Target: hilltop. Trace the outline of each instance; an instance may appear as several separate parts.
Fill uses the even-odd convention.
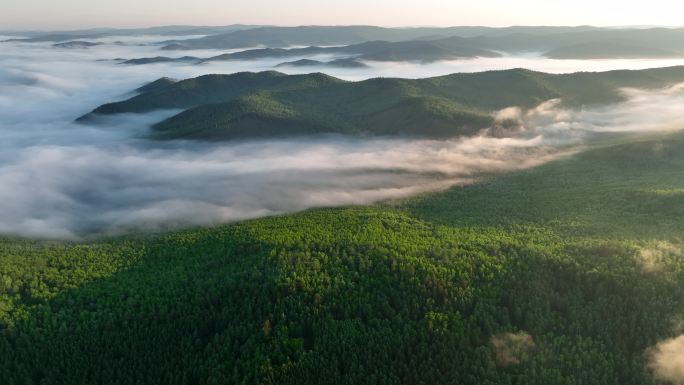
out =
[[[358,59],[348,58],[346,59],[338,59],[326,62],[314,60],[307,59],[303,59],[295,61],[281,63],[275,66],[276,68],[283,67],[324,67],[347,68],[366,68],[369,66]]]
[[[168,57],[162,56],[158,56],[154,57],[150,57],[124,60],[120,64],[135,65],[139,65],[159,63],[179,62],[190,63],[192,64],[201,62],[203,60],[196,57],[190,56],[186,56],[175,58]]]
[[[69,41],[67,42],[53,44],[53,47],[57,48],[80,49],[84,49],[104,44],[99,42],[79,41]]]

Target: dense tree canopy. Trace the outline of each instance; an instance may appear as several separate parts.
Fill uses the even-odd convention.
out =
[[[682,255],[684,137],[678,136],[602,148],[527,171],[413,199],[363,208],[322,209],[206,229],[195,229],[174,233],[74,243],[7,239],[0,242],[0,376],[2,384],[602,384],[651,384],[655,381],[647,368],[645,351],[660,340],[676,335],[672,323],[684,314],[684,262]]]

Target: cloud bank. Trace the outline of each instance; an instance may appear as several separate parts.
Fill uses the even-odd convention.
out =
[[[0,167],[0,233],[44,237],[72,237],[91,232],[116,233],[140,227],[154,230],[194,225],[204,225],[293,211],[314,207],[369,203],[384,199],[404,197],[468,182],[479,173],[515,170],[533,166],[557,157],[557,151],[539,146],[541,138],[521,139],[472,138],[449,141],[366,140],[338,137],[323,137],[286,140],[233,143],[215,145],[188,143],[171,146],[151,145],[145,142],[98,145],[59,146],[31,146],[17,152]]]
[[[399,139],[364,139],[334,136],[266,141],[248,141],[214,144],[191,142],[160,143],[144,139],[150,125],[177,111],[161,111],[149,114],[116,116],[97,126],[73,125],[74,118],[105,102],[128,96],[131,89],[162,76],[182,78],[206,73],[269,69],[270,62],[223,63],[217,66],[189,66],[169,64],[146,66],[122,66],[104,58],[156,56],[159,47],[147,45],[154,37],[141,37],[121,45],[112,37],[102,45],[84,50],[55,49],[46,44],[3,43],[0,53],[0,235],[52,238],[78,238],[95,234],[118,234],[141,229],[161,230],[220,223],[317,207],[368,203],[471,183],[483,174],[529,168],[572,153],[597,132],[658,130],[684,127],[684,119],[679,111],[684,99],[682,88],[654,91],[628,91],[631,99],[625,104],[602,109],[575,111],[564,110],[553,100],[527,112],[512,108],[499,112],[499,118],[516,120],[520,129],[503,134],[440,141]],[[358,72],[331,73],[348,78],[367,78],[385,73],[377,66]],[[412,67],[410,74],[416,75],[421,67]]]

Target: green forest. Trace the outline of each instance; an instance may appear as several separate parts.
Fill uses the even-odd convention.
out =
[[[608,144],[526,171],[484,179],[473,185],[372,206],[324,209],[171,233],[74,242],[0,239],[0,377],[2,385],[123,384],[488,384],[609,384],[638,385],[659,383],[648,366],[648,348],[683,332],[675,327],[684,315],[684,252],[681,247],[684,227],[684,133]]]

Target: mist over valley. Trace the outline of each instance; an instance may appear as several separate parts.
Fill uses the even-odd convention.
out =
[[[136,95],[135,89],[159,77],[181,79],[221,70],[228,73],[245,69],[269,69],[269,60],[224,63],[224,67],[157,64],[151,66],[121,66],[104,58],[115,56],[129,56],[157,50],[157,36],[138,37],[114,36],[95,40],[103,44],[79,50],[54,48],[50,43],[3,42],[0,107],[3,165],[1,169],[3,218],[0,227],[5,234],[46,237],[70,238],[93,234],[114,234],[138,228],[155,230],[216,223],[302,210],[312,207],[368,203],[473,182],[480,175],[530,167],[577,150],[597,131],[645,131],[678,129],[683,122],[677,111],[682,95],[679,88],[626,91],[626,100],[606,106],[566,107],[544,101],[559,96],[542,91],[538,108],[533,100],[521,101],[530,94],[510,94],[524,107],[512,118],[500,118],[517,106],[504,100],[490,110],[480,110],[481,124],[468,131],[458,131],[458,120],[453,122],[455,130],[438,136],[452,137],[446,141],[419,138],[422,127],[418,121],[413,132],[393,137],[388,130],[377,138],[340,135],[328,129],[307,138],[306,131],[294,131],[294,138],[288,139],[287,134],[245,139],[229,144],[191,142],[165,143],[154,140],[151,126],[184,110],[178,106],[164,106],[159,110],[129,114],[77,124],[73,120],[99,104]],[[356,81],[384,75],[384,66],[373,64],[364,69],[328,69],[338,77]],[[411,77],[412,71],[428,72],[436,64],[393,64],[392,70]],[[502,135],[492,135],[498,120],[518,121]],[[306,73],[306,69],[283,67],[277,71]],[[590,62],[581,64],[601,68],[607,64]],[[525,58],[509,58],[513,67]],[[437,71],[450,71],[450,62]],[[641,111],[651,111],[648,118]]]
[[[265,22],[211,26],[175,25],[156,27],[0,31],[0,383],[14,384],[564,384],[684,384],[684,220],[684,30],[676,27],[477,27],[273,26]]]

